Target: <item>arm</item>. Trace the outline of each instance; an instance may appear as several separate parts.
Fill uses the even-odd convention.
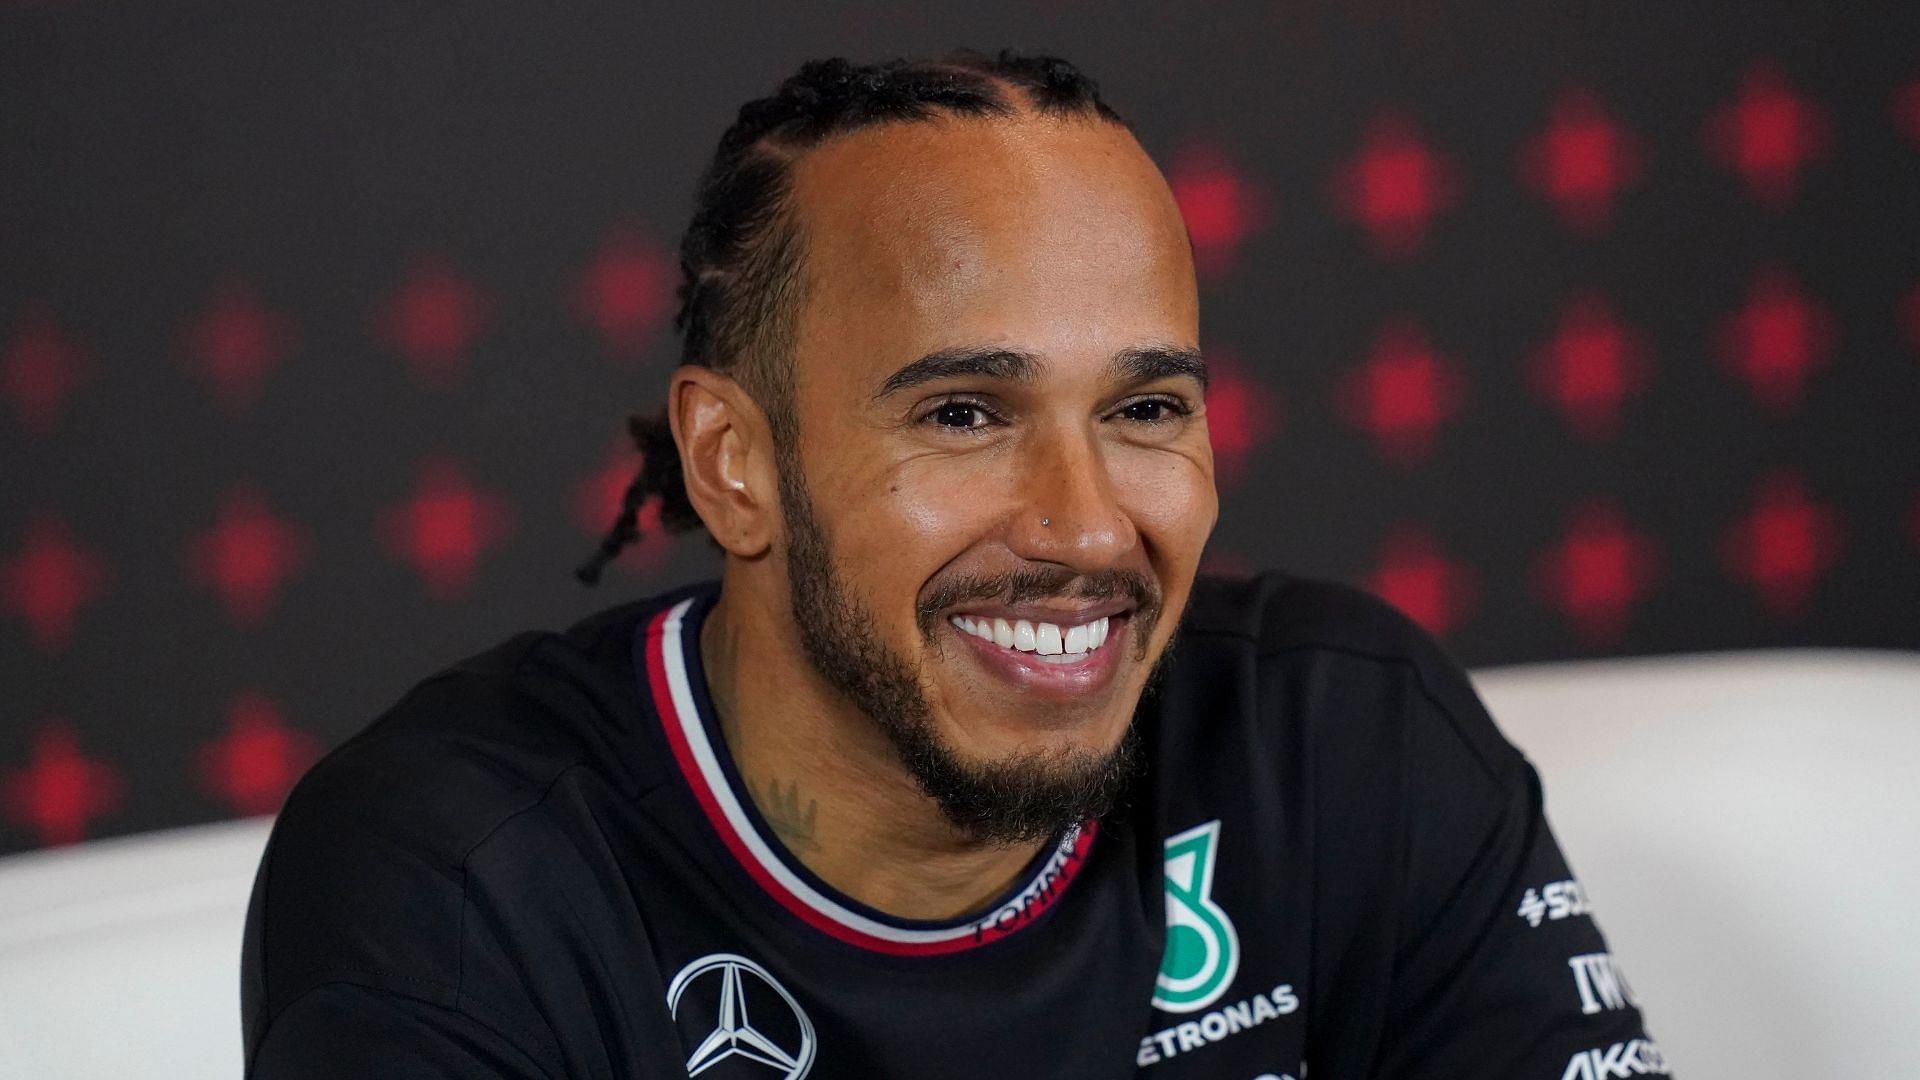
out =
[[[1647,1035],[1637,1003],[1546,820],[1538,773],[1499,732],[1458,666],[1434,648],[1422,648],[1407,747],[1407,878],[1385,1026],[1373,1074],[1383,1077],[1535,1077],[1562,1080],[1669,1074],[1663,1055]]]

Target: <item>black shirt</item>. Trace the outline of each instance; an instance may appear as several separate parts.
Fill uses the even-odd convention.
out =
[[[1197,582],[1165,683],[1138,711],[1149,766],[1120,811],[1065,832],[984,915],[944,922],[904,921],[858,903],[810,873],[777,839],[747,794],[720,738],[699,663],[698,624],[718,592],[712,582],[608,609],[560,633],[526,632],[429,678],[300,781],[277,821],[255,885],[243,951],[243,1019],[249,1075],[263,1080],[351,1076],[439,1077],[1146,1078],[1532,1077],[1583,1080],[1667,1072],[1547,825],[1536,771],[1496,729],[1461,670],[1420,629],[1384,604],[1344,585],[1274,575]]]

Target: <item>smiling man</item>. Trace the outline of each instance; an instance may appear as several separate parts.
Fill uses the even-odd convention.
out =
[[[250,1076],[1081,1078],[1604,1077],[1667,1072],[1545,822],[1535,772],[1498,733],[1459,668],[1407,620],[1353,589],[1275,574],[1233,582],[1196,573],[1217,513],[1191,247],[1166,181],[1089,81],[1058,59],[960,54],[932,62],[813,63],[742,113],[722,140],[682,247],[684,356],[662,417],[631,422],[646,462],[586,579],[635,535],[636,510],[656,496],[668,526],[703,529],[724,554],[722,579],[605,610],[562,633],[525,633],[430,678],[304,778],[275,827],[250,910],[242,979]]]

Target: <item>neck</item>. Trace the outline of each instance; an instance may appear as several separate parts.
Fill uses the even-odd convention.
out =
[[[815,875],[845,894],[875,909],[906,919],[948,919],[976,913],[1007,888],[1044,842],[1005,847],[980,843],[952,826],[909,774],[880,728],[817,675],[790,632],[770,617],[785,608],[761,603],[731,604],[725,587],[699,629],[701,660],[723,738],[750,795],[780,841]]]

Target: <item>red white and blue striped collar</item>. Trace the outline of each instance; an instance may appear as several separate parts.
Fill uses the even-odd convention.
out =
[[[713,719],[699,658],[698,626],[713,596],[705,593],[671,604],[652,617],[635,647],[671,752],[695,800],[727,849],[756,883],[779,905],[810,926],[843,942],[886,954],[910,956],[949,954],[996,942],[1031,924],[1058,900],[1087,861],[1098,825],[1091,820],[1065,832],[1059,843],[1038,855],[1021,882],[981,915],[948,921],[922,921],[897,919],[846,896],[814,876],[775,839],[749,798],[741,798],[737,775]]]

